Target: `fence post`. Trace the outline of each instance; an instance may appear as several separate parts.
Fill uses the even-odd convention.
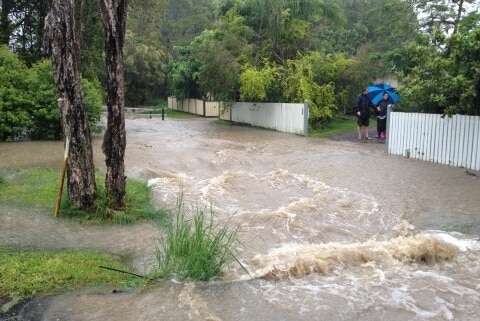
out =
[[[304,136],[307,137],[308,135],[308,125],[309,111],[309,107],[308,102],[306,99],[304,102],[303,114],[304,120]]]
[[[387,107],[387,114],[386,131],[386,135],[385,148],[385,152],[389,152],[390,131],[391,113],[391,112],[393,105],[391,104],[390,103]]]

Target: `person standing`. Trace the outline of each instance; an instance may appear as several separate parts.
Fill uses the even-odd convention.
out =
[[[377,138],[381,139],[385,139],[386,137],[386,131],[387,111],[388,105],[392,104],[389,96],[387,92],[383,96],[383,98],[379,103],[376,108],[377,114]]]
[[[356,111],[357,119],[358,139],[361,140],[362,138],[362,128],[364,128],[365,136],[366,139],[369,140],[371,139],[368,132],[369,125],[370,111],[370,105],[371,107],[370,101],[368,97],[368,88],[363,88],[361,93],[357,95],[356,102]]]

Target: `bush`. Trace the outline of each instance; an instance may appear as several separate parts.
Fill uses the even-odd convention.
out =
[[[159,266],[157,273],[160,277],[165,277],[176,276],[182,279],[190,279],[204,281],[208,280],[220,274],[222,269],[234,260],[238,262],[234,249],[237,243],[237,235],[238,229],[232,229],[226,226],[220,227],[215,225],[213,221],[213,213],[208,214],[203,210],[198,210],[191,221],[186,219],[181,197],[177,205],[177,210],[175,220],[168,229],[166,237],[157,249],[157,258]]]
[[[59,112],[52,73],[52,66],[50,60],[42,60],[30,68],[28,72],[28,94],[32,103],[29,112],[31,116],[32,122],[29,132],[31,139],[60,139],[62,135]]]
[[[100,125],[100,121],[104,98],[103,100],[102,90],[100,82],[96,79],[92,80],[82,79],[82,85],[84,92],[84,101],[87,111],[87,115],[89,123],[90,129],[94,132],[99,132],[103,129]]]
[[[32,139],[59,139],[62,135],[60,116],[52,71],[52,65],[50,60],[43,60],[29,68],[13,53],[5,46],[0,46],[0,141],[9,141],[28,137]],[[90,127],[94,130],[99,129],[99,124],[102,106],[101,84],[97,81],[82,80],[85,100]]]
[[[33,125],[30,116],[29,111],[33,103],[29,100],[26,78],[28,70],[24,63],[14,54],[10,50],[7,46],[0,46],[0,140],[13,140],[24,134]]]

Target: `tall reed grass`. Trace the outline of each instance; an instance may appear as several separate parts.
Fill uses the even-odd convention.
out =
[[[157,247],[156,255],[158,262],[158,269],[155,274],[159,277],[174,277],[182,279],[189,279],[203,281],[209,280],[220,275],[222,269],[234,261],[240,263],[237,258],[238,232],[238,228],[232,228],[228,226],[219,226],[214,223],[214,216],[212,210],[208,212],[204,209],[198,209],[191,219],[186,218],[185,208],[182,197],[178,197],[175,217],[172,220],[172,224],[168,227],[166,236]]]

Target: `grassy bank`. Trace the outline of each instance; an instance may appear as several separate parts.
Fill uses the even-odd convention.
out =
[[[329,123],[324,128],[320,129],[315,129],[309,128],[309,136],[314,137],[326,137],[334,135],[339,134],[355,131],[357,127],[357,122],[356,124],[357,119],[355,116],[344,115],[340,116],[337,116]]]
[[[0,297],[7,297],[13,302],[29,298],[39,293],[46,294],[61,292],[70,290],[84,286],[99,286],[111,288],[124,288],[137,287],[143,280],[129,275],[98,268],[102,266],[112,267],[123,270],[130,269],[116,257],[106,254],[81,251],[26,251],[3,247],[0,243]],[[69,219],[84,223],[106,224],[131,223],[141,220],[156,220],[163,226],[168,225],[168,213],[163,210],[156,210],[151,201],[151,192],[146,183],[128,179],[127,184],[126,208],[124,211],[112,210],[105,195],[103,174],[97,174],[97,191],[96,209],[91,212],[82,211],[69,207],[65,190],[60,213],[61,219]],[[36,212],[40,215],[52,215],[57,195],[60,175],[57,170],[45,168],[24,168],[20,169],[2,168],[0,172],[0,205],[11,207],[16,207]],[[8,304],[1,309],[5,310],[12,306]]]
[[[212,215],[200,210],[189,219],[185,219],[182,197],[177,204],[177,215],[173,214],[173,223],[168,211],[159,211],[154,208],[150,198],[151,192],[145,182],[127,180],[126,211],[117,211],[110,208],[104,193],[102,175],[97,175],[98,195],[96,211],[90,213],[73,209],[68,206],[66,199],[62,201],[61,219],[71,219],[84,223],[99,223],[103,224],[132,223],[141,220],[153,220],[166,230],[167,237],[157,246],[158,268],[152,276],[167,278],[174,276],[195,280],[207,280],[218,275],[224,267],[236,259],[237,230],[215,225]],[[128,267],[117,258],[111,255],[84,251],[67,250],[63,251],[26,251],[2,247],[0,243],[0,305],[5,297],[10,298],[9,303],[3,306],[3,310],[11,308],[13,302],[30,298],[38,294],[46,294],[62,292],[85,286],[98,286],[112,288],[123,288],[138,287],[145,279],[99,268],[103,266],[128,271]],[[41,215],[52,215],[59,182],[59,173],[55,170],[42,168],[10,169],[2,168],[0,172],[0,205],[20,208],[37,212]]]
[[[15,301],[31,298],[37,294],[49,294],[67,291],[86,286],[96,286],[110,289],[121,289],[137,287],[144,282],[141,278],[100,268],[100,265],[128,271],[127,265],[121,263],[119,259],[110,255],[80,251],[18,251],[0,248],[0,294],[8,297]]]
[[[151,200],[151,191],[145,182],[128,179],[126,187],[126,208],[122,211],[111,209],[104,188],[104,175],[98,172],[96,176],[97,196],[94,210],[87,212],[74,209],[69,206],[67,200],[66,183],[63,195],[60,213],[60,217],[68,217],[83,222],[133,223],[144,219],[162,221],[168,220],[167,211],[155,209]],[[26,169],[0,169],[0,203],[16,207],[37,209],[43,212],[53,213],[59,185],[60,173],[56,170],[45,168],[28,168]]]

